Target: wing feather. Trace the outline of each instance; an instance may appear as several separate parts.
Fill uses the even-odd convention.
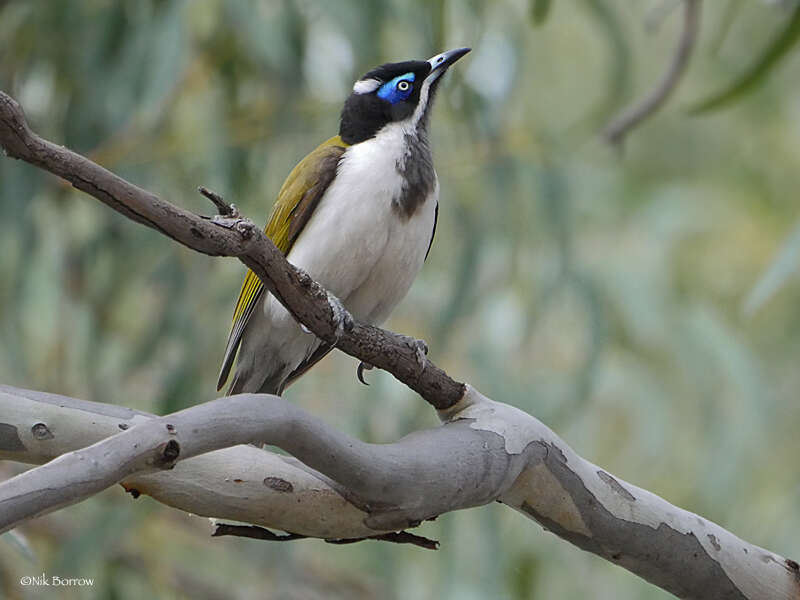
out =
[[[322,144],[307,156],[292,170],[281,188],[265,229],[266,234],[284,255],[288,254],[294,242],[302,231],[328,187],[335,178],[339,162],[348,145],[338,136],[334,136]],[[253,271],[248,270],[235,307],[231,329],[227,343],[217,385],[219,391],[227,380],[245,328],[264,291],[263,285]]]
[[[426,261],[429,254],[434,240],[438,219],[439,205],[437,200],[435,208],[434,221],[432,229],[431,236],[428,247],[426,251],[425,258]]]

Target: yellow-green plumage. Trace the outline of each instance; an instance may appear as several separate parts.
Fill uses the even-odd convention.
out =
[[[335,172],[331,173],[330,160],[337,161],[348,146],[339,136],[335,136],[324,142],[297,164],[283,183],[265,229],[266,234],[283,254],[287,255],[325,190]],[[218,391],[225,384],[245,325],[263,291],[263,285],[253,271],[248,270],[235,307],[232,325],[218,382]]]

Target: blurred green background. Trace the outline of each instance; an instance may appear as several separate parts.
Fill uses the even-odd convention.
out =
[[[427,57],[444,49],[468,44],[475,50],[448,74],[434,111],[432,137],[442,192],[437,240],[420,277],[387,326],[428,341],[433,361],[493,398],[518,406],[549,424],[581,454],[612,472],[774,551],[796,558],[800,551],[799,481],[800,297],[800,53],[792,52],[797,4],[730,0],[705,3],[697,50],[676,94],[661,112],[632,133],[621,154],[606,146],[597,134],[616,112],[653,87],[668,61],[681,28],[680,2],[478,0],[197,1],[0,1],[0,88],[18,98],[39,133],[196,212],[212,212],[195,187],[208,185],[262,224],[285,175],[300,158],[337,130],[340,106],[357,76],[380,62]],[[7,535],[0,538],[0,598],[234,598],[655,599],[669,596],[617,567],[574,548],[500,504],[443,516],[417,530],[442,542],[439,552],[373,542],[339,547],[312,540],[283,544],[211,537],[208,522],[114,490],[21,527],[27,550]],[[204,257],[130,221],[33,167],[4,158],[0,164],[0,382],[163,413],[210,399],[244,267],[235,260]],[[438,422],[429,406],[385,373],[369,372],[370,388],[356,383],[356,360],[334,353],[286,393],[287,397],[361,439],[384,442]],[[723,109],[691,117],[686,108],[736,81],[753,66],[754,85]],[[19,576],[43,573],[97,579],[89,590],[20,588]],[[0,473],[5,478],[25,467],[5,463]]]

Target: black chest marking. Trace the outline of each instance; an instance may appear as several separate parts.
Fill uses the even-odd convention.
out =
[[[393,207],[405,218],[410,218],[425,201],[434,188],[436,182],[436,178],[429,144],[426,136],[406,134],[405,139],[406,152],[403,159],[397,162],[396,167],[403,180],[403,184],[399,194],[393,200]]]

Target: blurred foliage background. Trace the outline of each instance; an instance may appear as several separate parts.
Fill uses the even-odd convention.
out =
[[[538,0],[224,1],[0,0],[0,86],[19,100],[39,133],[89,156],[122,176],[194,211],[212,211],[194,189],[205,184],[263,223],[282,180],[297,160],[337,130],[340,106],[357,76],[380,62],[427,57],[444,49],[468,44],[475,50],[448,74],[433,117],[433,142],[442,191],[438,235],[424,271],[387,326],[428,340],[434,361],[491,397],[521,407],[549,424],[583,455],[620,476],[719,523],[747,539],[790,557],[800,555],[799,435],[800,263],[800,53],[795,52],[797,3],[729,0],[705,3],[697,51],[676,94],[661,112],[632,133],[621,154],[603,143],[597,134],[615,113],[650,89],[668,63],[681,26],[679,1],[576,0],[558,3]],[[282,544],[210,537],[208,522],[114,490],[21,527],[24,538],[0,537],[0,596],[10,598],[386,598],[589,598],[646,599],[669,597],[643,581],[548,534],[531,521],[499,505],[444,515],[419,531],[442,542],[439,552],[372,542],[337,548],[316,540]],[[0,159],[0,382],[163,413],[211,398],[243,267],[237,260],[206,258],[128,220],[29,165]],[[358,437],[380,443],[437,423],[434,411],[388,375],[372,371],[368,388],[356,383],[354,359],[333,354],[287,392],[287,397]],[[19,576],[41,574],[96,578],[92,589],[20,588]],[[736,93],[717,109],[690,116],[689,108],[732,87]],[[25,467],[3,463],[0,472],[5,478]]]

